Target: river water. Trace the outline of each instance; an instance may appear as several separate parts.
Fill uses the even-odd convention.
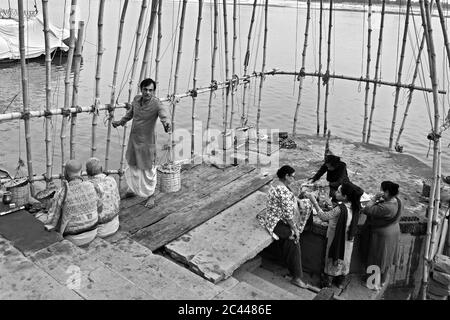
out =
[[[268,17],[268,39],[266,69],[277,68],[286,72],[300,69],[306,14],[305,4],[288,1],[271,2]],[[361,6],[340,5],[340,10],[334,12],[330,72],[358,77],[364,76],[366,67],[367,15]],[[361,141],[364,110],[364,84],[343,80],[330,81],[330,92],[328,110],[328,126],[332,134],[356,141]],[[291,131],[298,92],[298,83],[293,76],[266,77],[261,105],[261,127]],[[428,159],[429,144],[426,137],[431,128],[429,111],[433,117],[432,97],[416,90],[401,141],[405,152],[413,154],[428,164],[432,163],[432,148]],[[79,106],[93,105],[95,85],[98,0],[79,0],[78,18],[86,22],[86,39],[84,46],[80,85]],[[176,20],[180,7],[179,1],[164,1],[162,51],[158,96],[165,97],[173,91],[173,74],[175,67],[177,35]],[[109,103],[117,39],[118,24],[122,0],[107,1],[104,18],[104,50],[101,78],[101,103]],[[404,17],[398,14],[398,7],[390,7],[385,19],[385,29],[381,65],[381,78],[386,81],[396,81]],[[24,126],[19,120],[0,123],[0,167],[14,173],[19,157],[26,161]],[[192,88],[195,36],[198,2],[188,1],[177,92],[185,92]],[[129,76],[134,46],[134,37],[141,1],[133,0],[129,5],[124,30],[123,46],[118,81],[119,102],[126,102]],[[395,88],[383,86],[378,88],[371,143],[388,146],[394,100]],[[20,74],[20,63],[0,67],[0,113],[20,110],[22,105]],[[197,82],[200,87],[210,84],[211,45],[213,8],[210,3],[204,3]],[[315,134],[316,127],[317,79],[305,78],[298,127],[298,133]],[[43,60],[28,63],[30,105],[32,110],[43,110],[45,106],[45,67]],[[252,7],[242,1],[238,8],[236,58],[236,68],[234,73],[242,75],[248,30]],[[32,152],[34,172],[41,175],[45,170],[44,119],[32,119]],[[256,15],[249,68],[250,73],[261,70],[264,32],[263,21],[263,6],[259,6]],[[420,14],[411,21],[401,82],[411,83],[418,43],[413,25],[420,31]],[[90,153],[92,115],[82,113],[78,118],[76,157],[84,161]],[[312,10],[306,65],[306,71],[318,71],[319,10]],[[63,106],[64,84],[64,65],[60,65],[60,57],[56,54],[52,66],[53,108]],[[439,87],[448,91],[448,80],[439,19],[434,19],[439,80]],[[192,99],[181,99],[176,109],[176,127],[190,129]],[[222,90],[214,94],[214,105],[212,111],[212,127],[222,129],[225,99]],[[249,123],[256,124],[259,81],[252,80],[248,91]],[[219,53],[217,57],[216,80],[225,79],[224,27],[222,19],[219,28]],[[54,117],[52,139],[55,143],[53,161],[56,169],[60,167],[60,136],[61,117]],[[64,19],[64,1],[50,0],[50,16],[54,25],[61,26]],[[379,29],[379,6],[373,16],[371,77],[373,78]],[[98,155],[103,159],[106,138],[105,113],[100,114],[97,138]],[[118,168],[122,130],[112,130],[112,168]],[[202,94],[197,99],[197,119],[206,127],[209,94]],[[233,32],[232,5],[227,6],[229,58],[231,75]],[[403,117],[408,91],[401,89],[394,142]],[[444,134],[442,146],[444,176],[450,168],[449,138]],[[236,92],[234,126],[238,126],[242,105],[242,90]],[[328,11],[324,11],[323,69],[326,67]],[[417,85],[431,87],[426,62],[420,75],[425,84],[417,80]],[[168,142],[168,136],[163,133],[162,126],[158,125],[158,141],[160,145]],[[440,95],[441,114],[448,105],[448,96]],[[157,50],[154,45],[149,70],[152,76],[155,69],[154,54]],[[323,106],[325,87],[321,89],[321,128],[323,128]],[[0,7],[7,8],[7,0],[0,0]],[[28,1],[28,9],[32,10],[33,1]],[[116,119],[124,112],[118,111]]]

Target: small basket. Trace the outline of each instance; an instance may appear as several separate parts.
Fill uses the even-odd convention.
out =
[[[173,163],[166,163],[157,168],[157,183],[159,186],[159,190],[164,193],[178,192],[181,188],[181,165]]]
[[[10,191],[12,195],[12,202],[13,202],[19,207],[28,203],[29,201],[29,195],[30,195],[28,179],[26,178],[18,178],[12,180],[8,182],[4,185],[7,191]]]

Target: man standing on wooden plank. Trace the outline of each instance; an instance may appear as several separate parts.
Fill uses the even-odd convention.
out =
[[[113,127],[122,126],[131,119],[133,119],[132,127],[130,133],[126,154],[126,158],[128,165],[124,173],[128,188],[126,196],[136,195],[136,196],[148,198],[146,206],[151,207],[154,202],[153,196],[156,185],[156,144],[155,127],[158,116],[164,127],[165,133],[170,133],[171,127],[168,116],[168,113],[158,98],[155,96],[156,84],[154,80],[149,78],[143,80],[140,85],[141,95],[136,95],[131,104],[128,104],[129,108],[125,115],[119,120],[111,122]]]

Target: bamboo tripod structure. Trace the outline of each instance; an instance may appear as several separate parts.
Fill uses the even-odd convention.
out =
[[[246,76],[248,71],[248,67],[250,58],[250,47],[252,31],[255,19],[255,14],[256,10],[257,0],[254,0],[252,8],[252,13],[249,28],[247,39],[246,54],[245,53],[244,64],[244,69],[243,73],[245,77]],[[241,125],[242,127],[247,124],[247,119],[245,114],[246,108],[246,95],[248,83],[247,80],[244,85],[243,91],[242,102],[242,108]]]
[[[175,144],[174,138],[175,124],[175,115],[177,99],[175,97],[177,91],[177,87],[179,74],[179,70],[182,52],[183,38],[184,25],[186,12],[186,8],[187,0],[183,0],[181,18],[179,30],[178,47],[174,79],[172,101],[172,118],[171,122],[172,126],[172,130],[170,134],[170,138],[171,142],[170,147],[170,160],[174,161],[174,154],[173,148]]]
[[[378,42],[377,54],[375,66],[375,73],[374,80],[378,80],[379,70],[381,60],[381,56],[383,40],[384,23],[385,17],[385,10],[386,0],[383,0],[382,3],[381,15],[380,28]],[[368,127],[367,134],[365,142],[368,143],[370,142],[371,133],[373,118],[375,107],[377,87],[377,84],[374,84],[373,89],[372,96],[372,100],[370,113]]]
[[[404,27],[404,31],[402,41],[401,51],[397,77],[397,83],[401,83],[403,64],[404,62],[406,43],[408,31],[409,21],[411,5],[411,0],[407,0],[406,9],[406,14]],[[396,120],[398,105],[399,96],[400,92],[400,87],[396,87],[395,97],[393,111],[392,121],[389,139],[389,150],[392,150],[394,133]]]
[[[333,20],[332,22],[333,8],[333,0],[329,0],[329,21],[328,30],[327,51],[327,70],[325,75],[327,80],[323,82],[326,82],[325,94],[324,109],[324,128],[323,135],[325,136],[328,128],[327,125],[328,100],[329,94],[329,76],[330,72],[331,50],[331,38],[332,26]]]
[[[116,94],[116,90],[118,71],[122,46],[123,31],[128,4],[129,0],[125,0],[122,9],[119,26],[117,45],[116,54],[113,72],[113,77],[111,86],[110,105],[111,106],[109,110],[106,143],[104,170],[108,170],[109,166],[109,158],[111,139],[112,122],[114,118],[114,114]]]
[[[94,157],[96,153],[97,147],[96,131],[98,123],[98,119],[99,113],[97,108],[100,103],[100,83],[101,79],[102,59],[104,50],[103,47],[103,18],[104,12],[105,0],[100,0],[99,6],[98,19],[97,52],[96,71],[95,80],[95,92],[94,109],[92,123],[92,138],[91,157]]]
[[[147,10],[148,4],[148,0],[142,0],[141,8],[137,26],[135,40],[135,47],[133,60],[132,64],[128,92],[128,98],[127,100],[129,104],[132,98],[133,88],[133,80],[135,75],[137,63],[139,58],[139,45],[142,31],[142,27],[145,14]],[[125,151],[127,146],[126,141],[127,143],[126,136],[127,128],[127,124],[124,124],[123,129],[122,145],[120,162],[120,166],[119,173],[120,171],[119,184],[119,189],[123,182],[123,172],[125,164]]]
[[[372,10],[372,0],[368,0],[368,29],[367,52],[367,57],[366,74],[366,78],[369,78],[370,74],[371,51],[371,42],[372,26],[371,22]],[[370,86],[368,82],[366,82],[365,90],[364,107],[364,115],[362,135],[362,142],[366,142],[366,134],[368,118],[368,102],[369,92]]]
[[[323,0],[320,0],[319,24],[319,43],[318,58],[319,68],[318,73],[321,74],[322,72],[322,36],[323,30],[322,32],[323,16]],[[317,120],[316,129],[316,134],[319,135],[320,131],[320,108],[321,86],[321,77],[319,76],[317,80],[317,96],[316,117],[316,122]]]
[[[147,69],[149,58],[152,42],[154,28],[156,17],[157,17],[158,3],[159,0],[152,0],[151,13],[149,25],[147,32],[146,46],[145,46],[141,69],[139,79],[139,83],[146,78],[147,78]]]
[[[308,42],[308,37],[309,27],[311,16],[311,1],[307,0],[307,18],[306,20],[304,44],[302,54],[302,59],[301,72],[304,72],[306,63],[306,53]],[[300,108],[301,100],[302,89],[303,87],[304,76],[300,76],[299,79],[299,89],[297,103],[295,112],[294,116],[293,127],[293,134],[295,137],[296,133],[296,127],[298,119],[298,113]]]
[[[70,32],[69,49],[66,68],[65,77],[64,109],[65,113],[64,112],[61,127],[61,132],[60,136],[61,144],[61,173],[64,173],[65,164],[66,158],[65,154],[66,148],[66,133],[67,119],[70,114],[68,111],[69,107],[70,99],[70,73],[72,65],[74,53],[75,43],[75,9],[77,5],[77,0],[72,0],[71,4],[70,21]]]
[[[23,0],[18,0],[19,20],[19,35],[20,55],[21,71],[22,87],[23,109],[25,114],[29,113],[30,109],[29,105],[28,86],[28,77],[25,56],[26,55],[25,48],[24,23],[24,15]],[[30,180],[33,176],[32,158],[31,151],[31,138],[30,121],[28,117],[24,117],[25,129],[26,148],[27,154],[27,162],[28,174]],[[31,187],[31,193],[34,194],[34,189],[32,184]]]
[[[72,108],[78,108],[78,90],[79,84],[81,63],[83,42],[84,38],[84,22],[80,20],[79,25],[77,40],[74,55],[74,77],[73,81],[72,102]],[[77,113],[71,115],[70,141],[70,159],[75,159],[75,143],[76,133]]]
[[[46,83],[46,111],[48,112],[51,108],[51,63],[52,59],[51,56],[49,34],[48,7],[48,0],[42,0],[43,21],[44,25],[45,56]],[[52,165],[51,134],[51,116],[47,116],[45,119],[45,134],[46,156],[46,173],[45,175],[48,180],[52,175]]]
[[[193,83],[192,106],[192,113],[191,136],[191,160],[194,161],[195,141],[195,120],[196,116],[195,112],[197,93],[196,95],[197,81],[197,73],[199,57],[199,49],[200,37],[202,17],[203,0],[199,0],[198,7],[198,13],[196,33],[195,40],[195,56],[194,60]]]

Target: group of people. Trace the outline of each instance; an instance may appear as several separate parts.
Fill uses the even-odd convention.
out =
[[[86,163],[87,179],[83,179],[81,175],[82,165],[80,161],[72,159],[66,162],[65,166],[64,179],[61,187],[55,194],[50,208],[47,213],[43,212],[36,215],[36,218],[43,222],[47,230],[55,230],[63,235],[64,238],[69,240],[79,246],[84,246],[88,244],[97,237],[106,237],[115,233],[119,228],[119,211],[120,199],[118,187],[114,178],[104,174],[100,160],[96,158],[90,158]]]
[[[303,279],[300,244],[299,240],[307,222],[312,224],[312,215],[316,214],[323,221],[328,221],[327,234],[327,241],[325,253],[325,263],[321,277],[322,288],[334,285],[343,288],[346,278],[350,271],[355,235],[361,230],[360,253],[366,266],[378,266],[381,273],[381,282],[374,285],[375,289],[381,289],[387,280],[390,268],[397,253],[397,249],[400,232],[399,222],[402,211],[402,203],[397,196],[399,192],[399,185],[390,181],[382,181],[379,192],[363,208],[361,204],[361,198],[364,193],[363,189],[351,182],[347,173],[346,164],[338,157],[334,155],[327,155],[324,163],[319,170],[309,181],[314,182],[326,173],[330,188],[331,206],[324,208],[318,204],[316,192],[302,192],[296,195],[290,185],[295,181],[295,169],[288,165],[282,166],[277,172],[277,179],[272,183],[268,192],[267,203],[267,209],[257,216],[261,225],[266,228],[275,240],[269,248],[272,252],[276,252],[287,267],[292,277],[291,283],[303,288],[308,286]],[[358,224],[361,214],[366,215],[366,220],[362,228],[358,228]]]

